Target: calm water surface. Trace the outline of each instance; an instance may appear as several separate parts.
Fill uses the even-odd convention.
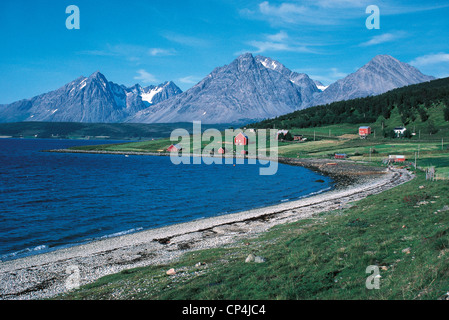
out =
[[[79,145],[91,145],[112,142],[102,141],[0,139],[0,260],[13,259],[95,240],[173,224],[265,206],[296,199],[331,188],[333,184],[332,180],[304,168],[280,164],[276,176],[259,176],[259,165],[173,165],[168,157],[80,154],[45,153],[40,150],[63,148]]]

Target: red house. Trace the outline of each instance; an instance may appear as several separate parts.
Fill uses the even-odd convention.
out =
[[[218,154],[225,154],[227,150],[225,148],[221,147],[218,149]]]
[[[169,152],[177,152],[182,150],[182,147],[178,144],[174,145],[172,145],[166,150]]]
[[[368,126],[363,126],[359,127],[359,136],[361,137],[365,137],[371,134],[371,128]]]
[[[243,155],[248,155],[248,151],[244,150],[242,150],[241,153]]]
[[[248,145],[249,139],[248,141],[248,137],[245,134],[241,133],[239,133],[234,139],[234,144],[237,145]]]

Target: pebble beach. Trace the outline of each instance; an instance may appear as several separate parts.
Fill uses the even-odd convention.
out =
[[[380,168],[344,161],[297,159],[278,159],[283,163],[303,166],[330,176],[336,181],[336,189],[294,201],[286,202],[277,205],[183,223],[100,240],[85,244],[55,251],[0,263],[0,300],[25,300],[50,298],[67,291],[67,280],[73,267],[79,271],[80,285],[88,284],[106,275],[117,273],[125,269],[170,263],[186,252],[229,245],[240,239],[254,237],[276,225],[292,222],[311,217],[317,213],[341,209],[370,195],[379,193],[411,180],[414,176],[406,169]]]

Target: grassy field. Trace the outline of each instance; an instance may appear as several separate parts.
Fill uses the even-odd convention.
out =
[[[358,135],[354,133],[354,125],[345,124],[337,127],[332,126],[308,129],[293,129],[292,134],[302,134],[307,138],[307,142],[279,142],[277,151],[279,156],[293,158],[333,158],[335,153],[342,153],[347,154],[349,160],[372,163],[374,165],[382,165],[382,161],[392,155],[405,155],[408,162],[415,163],[415,154],[417,166],[424,168],[434,166],[439,176],[449,178],[449,132],[447,138],[432,136],[421,136],[420,140],[417,135],[409,139],[392,139],[372,135],[367,139],[360,139]],[[180,142],[184,149],[188,149],[195,153],[201,153],[206,146],[216,151],[222,146],[231,151],[236,149],[232,142],[232,137],[225,139],[223,134],[223,140],[215,140],[209,135],[203,134],[202,140],[197,136],[192,136],[173,142],[168,138],[114,145],[90,146],[77,147],[73,149],[131,152],[154,152],[164,153],[171,144]],[[250,140],[250,156],[262,153],[270,154],[270,142],[268,138],[262,145],[266,147],[259,148],[259,141]],[[199,145],[194,144],[194,139],[201,140]],[[324,136],[326,132],[331,132],[331,136]]]
[[[300,222],[278,226],[258,237],[245,239],[231,247],[199,251],[186,254],[177,262],[173,264],[126,270],[118,274],[108,276],[57,299],[261,299],[439,299],[449,291],[449,202],[447,196],[449,185],[446,181],[426,181],[421,172],[418,178],[384,193],[368,197],[345,209],[324,213]],[[366,273],[366,268],[372,265],[378,266],[380,275],[380,289],[367,290],[365,283],[370,273]],[[262,263],[245,263],[245,259],[250,253],[263,257],[266,261]],[[178,273],[174,276],[166,276],[165,271],[173,267]],[[201,261],[201,267],[194,266]]]

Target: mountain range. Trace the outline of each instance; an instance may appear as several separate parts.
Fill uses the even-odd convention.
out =
[[[141,87],[138,83],[130,88],[108,81],[104,75],[99,72],[95,72],[90,77],[81,77],[54,91],[7,105],[0,106],[0,122],[11,122],[34,121],[57,122],[104,123],[116,123],[123,122],[131,116],[142,110],[182,92],[173,82],[166,82],[157,86]]]
[[[316,105],[380,94],[396,88],[432,80],[436,78],[422,74],[419,70],[388,55],[378,55],[355,72],[327,87],[305,74],[292,71],[279,62],[270,58],[247,53],[240,56],[228,65],[216,68],[195,86],[184,92],[171,81],[155,86],[143,87],[138,84],[128,87],[110,82],[100,72],[96,72],[87,78],[81,77],[54,91],[7,105],[0,105],[0,122],[13,122],[28,121],[114,123],[122,122],[141,123],[162,123],[185,122],[199,120],[205,123],[234,123],[271,118]]]

